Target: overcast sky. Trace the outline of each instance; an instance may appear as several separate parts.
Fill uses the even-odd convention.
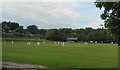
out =
[[[29,25],[36,25],[40,28],[48,29],[51,28],[87,28],[85,27],[99,28],[101,23],[102,25],[103,23],[104,22],[100,19],[100,15],[103,11],[96,8],[93,2],[6,2],[1,4],[0,5],[0,6],[2,9],[0,12],[2,12],[2,19],[0,18],[3,21],[10,21],[17,22],[25,28]]]

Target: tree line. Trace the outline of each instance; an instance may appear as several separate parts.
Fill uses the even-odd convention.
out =
[[[37,29],[39,28],[35,25],[30,25],[26,27],[28,28],[24,29],[23,26],[20,26],[19,23],[8,21],[10,22],[4,21],[0,23],[0,27],[2,28],[2,37],[5,38],[10,38],[8,37],[12,38],[21,37],[30,38],[43,39],[55,41],[66,41],[66,38],[79,38],[79,41],[93,41],[104,42],[108,43],[106,42],[116,42],[116,40],[114,36],[107,31],[107,29],[102,28],[94,29],[90,27],[88,27],[84,29],[83,28],[77,29],[67,28],[51,29]]]

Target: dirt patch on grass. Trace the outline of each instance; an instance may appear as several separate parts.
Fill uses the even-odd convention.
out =
[[[7,61],[2,61],[2,67],[9,68],[47,68],[44,66],[31,64],[26,64],[13,62]]]

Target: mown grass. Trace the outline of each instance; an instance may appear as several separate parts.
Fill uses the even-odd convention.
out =
[[[62,44],[55,44],[55,42],[49,42],[49,41],[44,44],[41,41],[41,44],[39,45],[36,44],[36,42],[32,42],[31,45],[26,45],[27,42],[14,42],[14,44],[10,43],[12,42],[3,43],[2,46],[2,52],[3,60],[8,61],[12,61],[22,63],[38,64],[41,65],[48,67],[52,67],[73,68],[117,68],[118,64],[118,48],[116,44],[88,44],[80,43],[80,45],[77,43],[68,43],[64,45],[66,46],[62,46]]]

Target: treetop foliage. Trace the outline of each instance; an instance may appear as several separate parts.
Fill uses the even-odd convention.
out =
[[[90,27],[88,27],[84,29],[80,28],[81,29],[64,28],[56,29],[37,29],[39,28],[35,25],[28,25],[26,29],[23,28],[23,26],[16,27],[16,28],[15,30],[11,30],[9,26],[6,27],[6,25],[9,23],[7,22],[4,22],[0,23],[4,26],[2,26],[3,30],[2,30],[3,32],[2,33],[3,37],[14,37],[12,38],[19,37],[23,37],[32,38],[36,38],[40,39],[38,38],[44,39],[56,41],[65,41],[67,37],[68,38],[79,38],[79,41],[96,41],[101,42],[101,41],[105,42],[109,42],[114,41],[114,42],[116,41],[115,37],[107,32],[107,29],[100,28],[96,29],[94,29]],[[10,22],[9,24],[11,24]],[[17,25],[19,25],[18,23]]]
[[[98,2],[98,0],[95,2],[96,7],[102,9],[100,8],[104,8],[104,12],[101,14],[101,18],[106,21],[103,22],[105,23],[105,27],[108,28],[109,32],[110,32],[115,35],[115,36],[118,40],[118,45],[120,45],[120,1],[114,2]]]

